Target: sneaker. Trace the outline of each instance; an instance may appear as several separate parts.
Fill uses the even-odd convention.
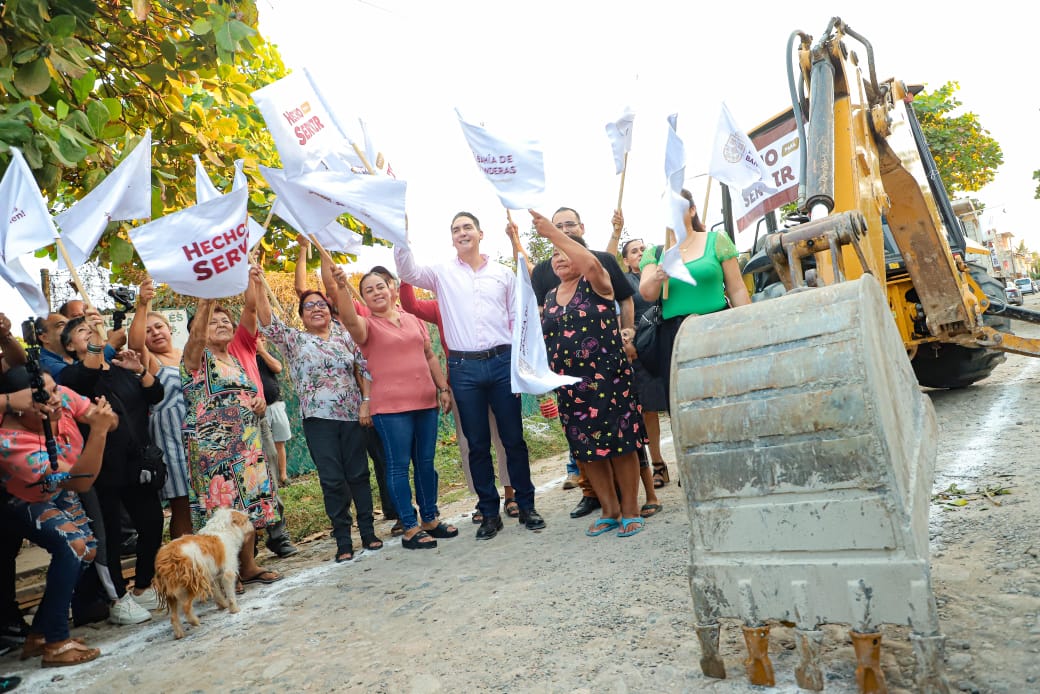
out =
[[[132,590],[128,591],[134,601],[145,610],[152,611],[159,609],[158,599],[153,587],[149,586],[146,590],[139,595],[135,594]]]
[[[20,617],[17,621],[13,621],[0,625],[0,642],[10,643],[16,646],[21,646],[24,642],[29,633],[29,627]]]
[[[132,591],[128,591],[125,595],[114,603],[110,610],[108,621],[113,624],[128,625],[138,624],[147,621],[151,619],[151,614],[146,610],[135,602],[132,595]]]
[[[579,486],[579,476],[574,474],[568,474],[564,483],[563,484],[563,489],[568,490],[576,488]]]

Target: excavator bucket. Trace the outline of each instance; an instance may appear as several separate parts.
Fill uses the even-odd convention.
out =
[[[917,691],[942,692],[948,689],[942,671],[942,641],[930,579],[927,524],[938,429],[930,400],[920,392],[881,288],[871,274],[861,278],[713,314],[687,318],[678,333],[671,374],[673,437],[691,525],[689,578],[706,676],[726,676],[718,651],[719,618],[741,618],[746,627],[763,627],[768,619],[794,623],[802,661],[795,673],[802,688],[821,689],[823,680],[818,661],[822,624],[849,624],[856,642],[866,643],[858,671],[864,691],[884,691],[884,677],[875,663],[881,623],[910,624],[917,656]],[[764,685],[773,676],[764,645],[760,641],[745,663],[749,674]]]

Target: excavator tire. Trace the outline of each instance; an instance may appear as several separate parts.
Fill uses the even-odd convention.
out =
[[[982,348],[973,348],[951,344],[934,343],[923,345],[911,362],[920,385],[933,388],[957,389],[966,387],[988,377],[994,369],[1007,359],[1003,352]],[[1002,332],[1011,333],[1011,319],[1001,315],[998,310],[1007,302],[1002,284],[987,273],[983,267],[974,263],[968,263],[972,277],[991,301],[991,308],[983,317],[984,324]]]

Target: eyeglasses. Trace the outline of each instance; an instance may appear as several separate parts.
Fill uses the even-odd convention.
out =
[[[315,300],[313,301],[307,301],[302,304],[302,310],[323,309],[328,309],[328,303],[322,300]]]
[[[580,223],[572,221],[567,221],[553,225],[559,230],[572,230],[580,226]]]

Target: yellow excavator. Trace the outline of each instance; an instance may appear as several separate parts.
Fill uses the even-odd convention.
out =
[[[1002,285],[966,262],[964,233],[944,191],[911,104],[914,89],[895,79],[877,80],[872,45],[839,18],[832,18],[819,41],[799,30],[787,42],[792,108],[756,130],[761,133],[793,119],[803,162],[795,223],[764,235],[743,271],[754,279],[754,303],[713,314],[687,317],[678,331],[671,367],[671,419],[677,459],[691,524],[689,578],[704,674],[726,677],[726,655],[719,650],[720,619],[742,619],[747,653],[740,661],[753,685],[774,684],[769,644],[770,628],[792,629],[797,649],[796,680],[803,689],[821,690],[825,679],[820,658],[826,624],[849,624],[861,692],[886,692],[886,675],[880,664],[881,624],[908,624],[917,666],[911,690],[947,693],[942,636],[930,581],[928,519],[939,430],[931,403],[918,386],[963,387],[989,375],[1008,352],[1040,356],[1040,342],[1011,334],[1009,317],[1040,322],[1040,314],[1007,307]]]
[[[824,33],[828,38],[814,48],[808,35],[796,32],[803,40],[799,50],[800,77],[810,90],[792,107],[749,133],[752,139],[794,119],[801,148],[803,178],[799,198],[803,202],[783,243],[777,235],[756,241],[758,253],[744,268],[758,297],[775,296],[805,283],[824,285],[870,273],[885,286],[889,306],[920,385],[938,388],[960,388],[987,377],[1004,359],[1004,351],[1040,357],[1040,340],[1019,338],[1011,333],[1011,318],[1040,324],[1040,313],[1008,305],[1002,284],[978,264],[967,262],[967,240],[941,180],[911,103],[921,88],[893,79],[878,83],[871,44],[836,17]],[[830,217],[824,225],[834,225],[834,215],[843,215],[851,230],[838,253],[820,252],[819,242],[809,243],[821,226],[804,223]],[[854,39],[865,51],[865,67],[846,37]],[[796,258],[804,275],[791,274]]]

